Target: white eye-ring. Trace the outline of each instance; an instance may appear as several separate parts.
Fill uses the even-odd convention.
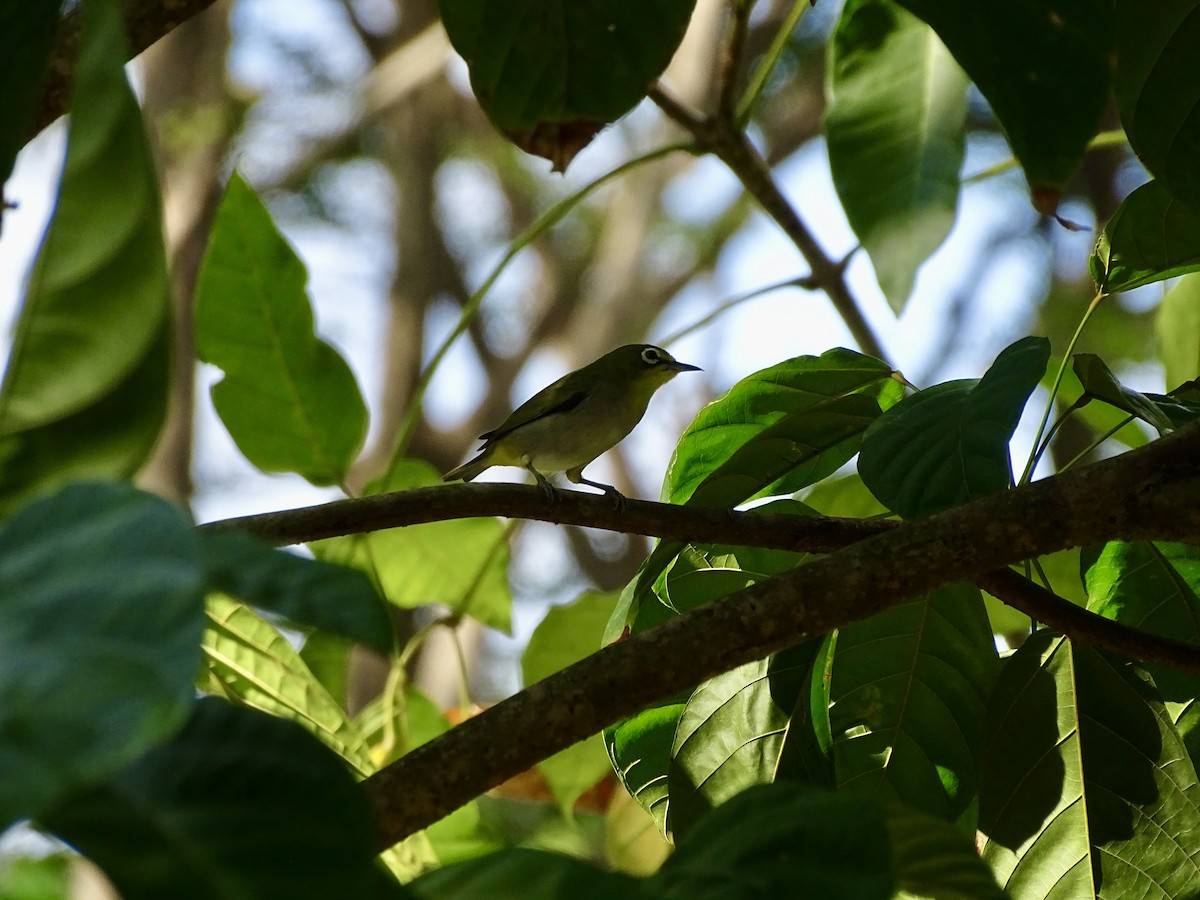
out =
[[[652,347],[648,347],[642,351],[641,356],[642,360],[649,366],[656,366],[664,360],[657,349]]]

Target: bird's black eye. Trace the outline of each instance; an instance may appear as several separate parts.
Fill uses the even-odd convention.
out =
[[[652,367],[660,364],[663,360],[662,356],[656,348],[648,347],[641,352],[641,358],[647,365]]]

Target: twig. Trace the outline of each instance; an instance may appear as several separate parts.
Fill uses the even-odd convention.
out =
[[[648,96],[670,117],[692,134],[700,148],[712,153],[724,162],[790,239],[807,261],[814,279],[826,293],[862,351],[881,359],[887,359],[883,348],[864,316],[844,277],[844,263],[830,258],[777,186],[768,166],[746,135],[719,116],[704,117],[689,109],[658,85],[650,89]]]
[[[1011,576],[1000,571],[1009,564],[1069,547],[1111,540],[1200,539],[1200,426],[1200,422],[1128,454],[899,526],[616,643],[469,720],[369,777],[364,784],[376,810],[380,846],[388,846],[437,820],[502,781],[624,717],[713,676],[811,637],[868,617],[894,604],[951,583],[980,577],[1003,591]],[[1101,647],[1128,652],[1120,643],[1136,633],[1156,660],[1200,673],[1200,649],[1112,624],[1079,636]],[[1039,605],[1055,596],[1022,586],[1030,614],[1051,622]]]
[[[731,11],[730,32],[722,59],[719,81],[720,89],[717,115],[725,121],[731,123],[735,122],[738,112],[738,93],[737,89],[743,62],[750,14],[753,6],[753,0],[730,0]]]
[[[81,7],[77,5],[65,15],[60,23],[42,98],[27,137],[30,139],[67,110],[71,79],[74,69],[78,46]],[[217,0],[128,0],[125,4],[125,25],[131,59],[178,26],[211,6]]]

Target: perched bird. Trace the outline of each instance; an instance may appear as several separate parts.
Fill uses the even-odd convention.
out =
[[[458,479],[470,481],[491,466],[518,466],[531,471],[541,489],[553,497],[555,490],[545,475],[563,471],[573,484],[585,484],[602,490],[620,506],[625,500],[615,487],[583,478],[582,469],[629,434],[642,418],[654,392],[680,372],[700,369],[677,361],[667,351],[651,345],[635,344],[619,347],[586,366],[562,377],[519,406],[499,427],[480,436],[484,442],[477,456],[443,476],[446,481]]]

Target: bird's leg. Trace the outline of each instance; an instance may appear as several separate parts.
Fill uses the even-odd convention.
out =
[[[574,484],[584,484],[602,490],[612,501],[618,510],[626,509],[627,500],[614,486],[601,483],[585,478],[582,474],[583,465],[574,469],[566,471],[567,478]]]
[[[553,502],[558,499],[558,489],[539,472],[533,466],[530,462],[526,462],[524,467],[534,475],[537,485],[547,500]]]

